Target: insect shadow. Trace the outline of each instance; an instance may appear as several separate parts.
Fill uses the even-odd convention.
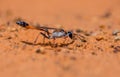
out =
[[[39,45],[42,46],[50,46],[55,48],[56,47],[65,47],[70,45],[74,43],[76,41],[74,40],[70,41],[72,42],[66,43],[62,43],[58,45],[58,43],[54,44],[50,43],[52,42],[44,43],[34,43],[26,41],[21,41],[22,43],[35,46]]]

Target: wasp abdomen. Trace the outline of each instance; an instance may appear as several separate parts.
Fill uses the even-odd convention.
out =
[[[29,24],[23,21],[18,21],[15,23],[23,27],[29,26]]]

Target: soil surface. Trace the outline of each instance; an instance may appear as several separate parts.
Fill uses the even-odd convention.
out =
[[[19,0],[0,0],[0,77],[120,77],[120,22],[120,0],[73,0]],[[74,39],[67,38],[64,43],[65,38],[60,38],[56,39],[54,44],[52,39],[45,39],[45,43],[43,43],[43,37],[44,36],[40,35],[36,43],[33,43],[35,38],[39,34],[40,30],[30,29],[26,29],[17,25],[16,19],[20,18],[32,25],[32,26],[39,25],[39,24],[45,26],[57,28],[62,28],[68,31],[72,31],[72,32],[82,36],[79,38],[76,36],[72,36],[77,38]]]

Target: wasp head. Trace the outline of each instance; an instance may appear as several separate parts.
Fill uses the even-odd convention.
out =
[[[69,31],[68,30],[67,35],[70,36],[68,37],[72,39],[73,37],[73,33]]]

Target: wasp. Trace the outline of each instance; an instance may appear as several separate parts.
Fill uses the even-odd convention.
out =
[[[56,38],[60,38],[64,37],[66,39],[68,36],[71,40],[73,38],[73,34],[72,31],[66,31],[63,29],[54,28],[41,26],[32,26],[27,23],[27,22],[21,20],[17,20],[19,21],[15,21],[17,22],[15,23],[22,27],[29,29],[35,29],[43,31],[44,32],[40,32],[34,41],[35,44],[40,34],[44,37],[43,42],[44,43],[45,42],[45,38],[49,39],[53,39],[55,45],[55,40]],[[49,31],[52,30],[52,32]],[[64,42],[65,42],[65,41],[64,40]]]

